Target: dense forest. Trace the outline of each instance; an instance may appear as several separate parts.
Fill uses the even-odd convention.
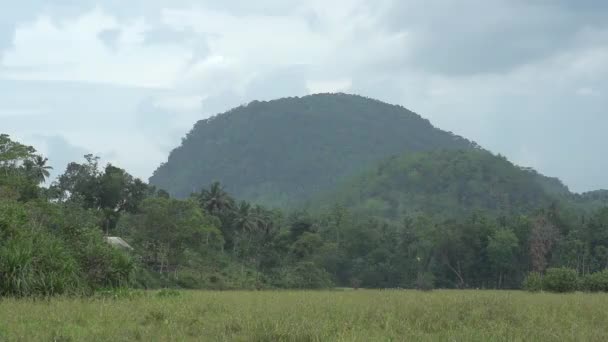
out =
[[[517,167],[501,156],[496,156],[482,149],[474,150],[443,150],[421,153],[409,153],[384,160],[369,171],[344,184],[327,199],[320,198],[311,204],[326,202],[337,202],[355,210],[377,217],[397,219],[405,215],[415,215],[422,213],[454,217],[465,215],[477,211],[483,211],[493,214],[527,214],[540,207],[547,207],[557,197],[545,189],[539,180],[541,176],[532,170]]]
[[[456,135],[434,128],[431,123],[405,108],[358,96],[343,94],[320,94],[297,98],[288,98],[265,102],[255,101],[222,114],[198,122],[183,140],[182,144],[171,152],[167,162],[160,166],[149,180],[151,184],[166,190],[173,196],[184,198],[217,180],[226,185],[226,189],[239,198],[277,207],[297,207],[318,192],[331,188],[384,158],[407,151],[428,151],[436,149],[475,149],[475,144]]]
[[[127,287],[143,288],[236,289],[360,287],[369,288],[520,288],[528,274],[541,275],[548,269],[565,266],[576,276],[598,275],[608,267],[608,197],[605,190],[573,195],[560,181],[516,165],[464,139],[434,129],[428,122],[401,108],[358,97],[327,95],[262,103],[257,102],[198,124],[153,178],[156,185],[149,185],[114,164],[102,165],[93,154],[69,164],[64,172],[47,187],[43,186],[49,175],[49,162],[32,147],[16,142],[6,135],[0,135],[0,296],[72,294],[87,295],[103,289]],[[264,129],[249,148],[243,146],[253,130],[272,123],[272,116],[289,115],[293,125],[303,127],[298,136],[285,129],[286,121]],[[235,180],[233,185],[211,181],[233,162],[236,169],[222,180]],[[121,237],[131,246],[125,248],[108,243],[107,237]],[[279,203],[287,198],[301,205],[289,208],[263,205]],[[183,185],[161,188],[162,176]],[[379,110],[380,123],[374,126],[370,122],[373,110]],[[278,138],[280,142],[264,156],[265,145]],[[327,149],[330,132],[335,132],[335,149]],[[321,119],[328,123],[327,129],[313,126]],[[167,172],[183,168],[184,178]],[[319,115],[311,107],[328,109]],[[254,116],[268,117],[255,124]],[[278,169],[267,174],[273,162]],[[198,156],[188,155],[199,147]],[[277,106],[282,110],[264,111]],[[236,155],[221,155],[236,150]]]

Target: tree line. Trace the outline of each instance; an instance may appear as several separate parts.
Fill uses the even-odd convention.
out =
[[[150,186],[115,165],[100,165],[98,158],[88,154],[83,161],[69,164],[64,173],[47,188],[42,186],[49,174],[46,159],[33,148],[13,141],[4,134],[0,138],[0,295],[88,294],[104,288],[121,287],[157,288],[170,287],[201,289],[325,288],[337,286],[373,288],[482,288],[519,289],[530,272],[544,273],[550,268],[567,267],[583,278],[608,268],[608,208],[589,212],[556,200],[527,212],[474,210],[449,215],[415,211],[384,217],[338,203],[316,210],[286,210],[268,208],[232,197],[217,181],[184,199],[173,199],[166,191]],[[104,236],[120,236],[135,249],[125,252],[104,242]]]

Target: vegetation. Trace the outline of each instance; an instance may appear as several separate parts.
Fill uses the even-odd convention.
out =
[[[534,170],[517,167],[501,156],[496,156],[484,150],[441,150],[423,153],[410,153],[385,160],[371,170],[345,184],[334,194],[329,196],[330,202],[338,202],[354,210],[377,217],[397,219],[406,214],[426,213],[448,217],[458,217],[477,211],[483,211],[489,213],[499,213],[503,215],[528,214],[539,208],[548,206],[558,198],[552,195],[538,179],[542,178]],[[324,202],[323,197],[316,202]]]
[[[101,289],[116,287],[215,289],[247,289],[280,288],[320,289],[333,287],[394,288],[416,288],[426,290],[437,288],[519,288],[529,272],[547,273],[542,280],[542,289],[562,291],[548,282],[554,275],[548,268],[568,267],[594,291],[603,287],[603,277],[592,275],[608,268],[608,209],[583,210],[576,204],[547,190],[547,184],[560,184],[550,180],[539,186],[537,173],[516,167],[504,159],[482,150],[425,152],[390,158],[371,172],[364,173],[341,192],[309,211],[271,209],[232,197],[220,183],[215,183],[186,199],[172,199],[167,192],[145,184],[114,165],[98,166],[98,158],[88,155],[83,163],[71,163],[63,174],[47,189],[40,187],[46,166],[44,160],[33,148],[21,145],[2,135],[0,182],[0,256],[0,295],[19,296],[69,294],[90,294]],[[132,252],[112,249],[103,239],[103,235],[120,236],[135,248]]]
[[[543,279],[541,274],[537,272],[531,272],[524,280],[523,285],[522,283],[522,288],[530,292],[538,292],[542,290],[543,288]]]
[[[595,292],[608,292],[608,197],[605,190],[573,195],[560,181],[517,166],[464,139],[435,129],[426,121],[405,109],[349,95],[323,95],[261,103],[257,102],[199,123],[152,178],[150,186],[115,165],[100,165],[97,157],[86,154],[84,161],[70,163],[63,174],[47,188],[43,186],[49,175],[47,159],[33,149],[0,134],[0,340],[200,340],[306,341],[441,340],[606,340],[606,297]],[[205,292],[180,289],[233,290],[316,289],[312,291]],[[106,237],[122,237],[133,249],[112,247]],[[522,289],[537,293],[505,291],[450,291],[434,289]],[[425,292],[367,290],[387,288],[419,289]]]
[[[183,140],[182,144],[171,152],[167,162],[159,167],[150,179],[151,184],[168,191],[175,197],[184,198],[216,181],[226,185],[228,191],[238,198],[276,207],[298,207],[302,202],[319,192],[334,186],[385,158],[408,151],[427,151],[437,149],[471,149],[477,147],[474,143],[453,134],[436,129],[426,120],[404,108],[357,96],[342,94],[323,94],[296,98],[289,98],[266,102],[254,102],[208,119],[199,121]]]
[[[593,273],[586,274],[581,276],[573,269],[565,267],[547,269],[544,275],[537,272],[531,272],[524,280],[522,285],[523,289],[532,292],[544,291],[560,293],[579,291],[592,292],[608,292],[608,270],[604,270]]]
[[[136,295],[121,294],[117,299],[106,297],[90,300],[59,298],[43,301],[4,299],[0,306],[0,340],[50,341],[198,341],[202,339],[210,341],[392,341],[408,340],[421,341],[604,341],[608,339],[608,313],[605,309],[608,304],[608,296],[595,294],[535,294],[507,291],[435,291],[431,292],[359,290],[355,291],[306,291],[220,292],[190,291],[158,294],[152,292]]]
[[[36,154],[35,149],[15,142],[5,135],[0,135],[0,296],[44,296],[64,294],[86,294],[100,288],[127,285],[134,267],[131,257],[112,248],[103,241],[99,223],[101,216],[97,213],[77,204],[78,200],[72,202],[60,203],[49,201],[50,192],[38,186],[48,177],[46,159]]]
[[[567,292],[573,292],[577,290],[579,285],[577,272],[575,270],[563,267],[561,268],[551,268],[547,270],[545,275],[544,275],[542,283],[545,290],[552,292],[562,293]]]

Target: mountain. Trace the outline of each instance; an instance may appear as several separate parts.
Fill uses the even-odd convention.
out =
[[[338,184],[390,156],[411,152],[429,151],[439,149],[458,149],[471,150],[478,148],[476,144],[454,134],[437,129],[427,120],[402,107],[355,95],[339,94],[320,94],[302,97],[287,98],[266,102],[255,101],[222,114],[197,122],[178,147],[171,152],[167,161],[158,168],[150,179],[151,184],[166,190],[175,197],[185,197],[217,180],[226,186],[226,190],[239,198],[273,206],[286,206],[295,205],[311,198],[314,194],[334,188]]]
[[[390,158],[342,185],[335,193],[320,201],[328,204],[337,202],[358,212],[386,218],[398,218],[406,214],[427,213],[435,215],[457,216],[479,210],[504,214],[515,214],[528,213],[542,207],[548,207],[556,200],[569,198],[570,194],[566,187],[558,180],[542,176],[532,169],[519,167],[511,163],[504,157],[495,155],[482,149],[472,150],[444,150],[421,153],[412,153]]]

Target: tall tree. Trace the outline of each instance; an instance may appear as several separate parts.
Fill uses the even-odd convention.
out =
[[[234,200],[224,191],[224,187],[218,182],[214,182],[208,189],[203,189],[198,196],[199,202],[204,209],[209,213],[216,216],[227,210],[232,210],[234,207]]]
[[[50,175],[50,170],[54,169],[51,166],[47,165],[48,159],[39,155],[35,155],[32,159],[27,159],[24,163],[24,167],[27,173],[33,180],[39,184],[44,183]]]
[[[86,162],[82,164],[74,163],[69,164],[64,174],[59,177],[57,182],[51,187],[51,191],[58,200],[81,203],[83,207],[101,212],[103,216],[103,227],[107,235],[112,228],[114,228],[121,213],[126,212],[135,212],[148,193],[147,185],[139,179],[135,178],[122,169],[108,164],[103,171],[99,170],[98,163],[99,157],[85,156]]]
[[[502,289],[504,280],[505,274],[513,269],[516,255],[519,244],[517,237],[511,229],[498,229],[489,239],[487,250],[489,260],[493,268],[497,274],[497,287]]]

